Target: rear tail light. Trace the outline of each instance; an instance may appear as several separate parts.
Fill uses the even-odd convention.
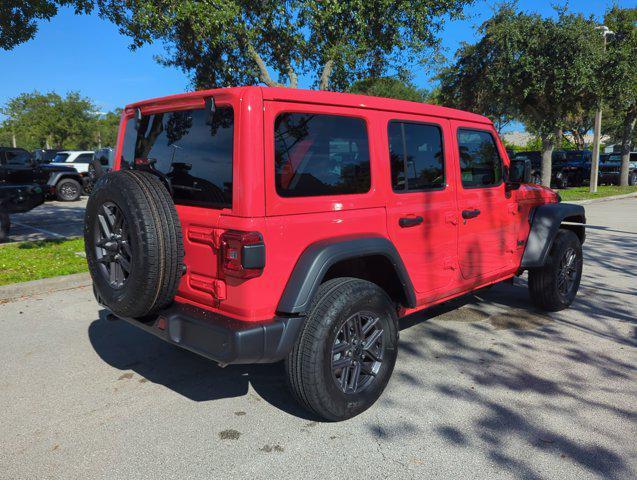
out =
[[[265,246],[261,234],[257,232],[244,232],[231,230],[223,233],[220,237],[220,254],[221,268],[224,274],[231,277],[246,279],[257,277],[261,275],[265,266]]]

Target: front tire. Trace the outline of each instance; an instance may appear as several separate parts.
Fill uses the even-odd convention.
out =
[[[301,405],[325,420],[336,421],[348,419],[361,413],[374,404],[385,388],[393,371],[397,355],[398,334],[396,310],[394,304],[383,289],[370,282],[354,278],[336,278],[322,284],[310,308],[304,328],[285,362],[286,371],[292,392]]]
[[[556,235],[548,257],[543,267],[531,269],[529,271],[529,288],[531,300],[540,308],[547,311],[559,311],[571,305],[577,293],[581,279],[583,263],[582,249],[580,241],[574,232],[561,229]]]
[[[74,179],[70,178],[65,178],[60,180],[56,186],[56,196],[59,201],[69,202],[73,201],[77,201],[80,197],[82,192],[82,187],[79,182]]]
[[[632,172],[629,176],[628,182],[629,186],[637,186],[637,172]]]

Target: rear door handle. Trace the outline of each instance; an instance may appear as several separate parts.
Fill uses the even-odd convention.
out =
[[[399,219],[399,226],[403,228],[411,227],[416,226],[422,223],[423,223],[423,218],[422,216],[418,216],[416,217],[403,217]]]
[[[472,210],[463,210],[462,213],[462,218],[465,219],[471,219],[477,217],[481,213],[479,209],[474,209]]]

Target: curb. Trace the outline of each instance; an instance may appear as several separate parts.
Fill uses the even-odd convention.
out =
[[[83,287],[91,285],[92,281],[89,273],[80,273],[55,277],[42,279],[26,282],[0,286],[0,303],[5,303],[23,298],[46,293]]]
[[[633,193],[611,196],[604,197],[592,199],[583,200],[575,201],[568,201],[563,203],[568,203],[584,205],[594,203],[606,202],[610,201],[630,198],[637,197],[637,192],[633,192]]]

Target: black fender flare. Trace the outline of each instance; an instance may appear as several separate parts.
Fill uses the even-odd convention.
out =
[[[570,223],[564,227],[575,231],[583,244],[586,236],[584,230],[586,220],[584,206],[566,203],[555,203],[538,206],[532,211],[530,219],[531,226],[521,263],[523,269],[540,267],[544,265],[556,234],[565,220]]]
[[[285,314],[297,314],[306,312],[314,296],[330,267],[341,261],[350,259],[376,255],[380,255],[386,257],[394,268],[403,290],[407,307],[416,307],[416,299],[412,282],[401,258],[392,242],[384,237],[345,237],[328,239],[316,242],[307,247],[301,255],[294,268],[285,288],[278,305],[277,312]]]

